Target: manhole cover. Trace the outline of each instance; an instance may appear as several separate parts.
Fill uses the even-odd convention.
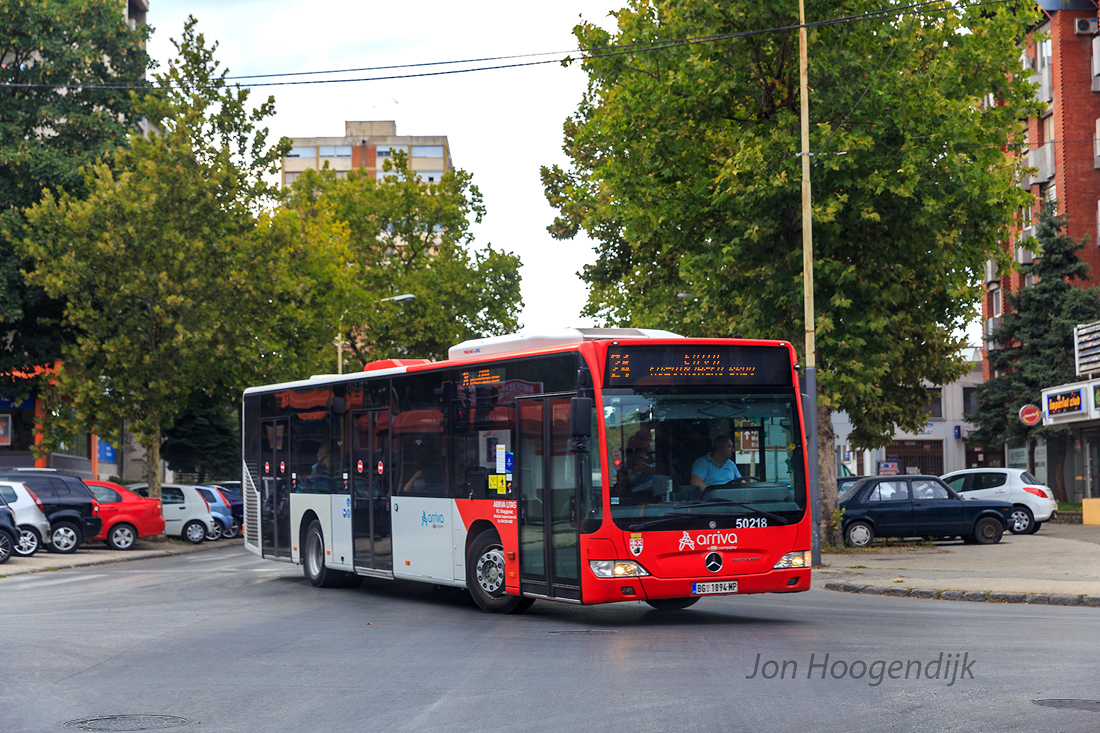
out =
[[[88,718],[68,721],[63,724],[63,728],[70,729],[94,731],[141,731],[165,729],[185,725],[191,721],[182,717],[163,715],[137,714],[126,714]]]
[[[1031,700],[1032,704],[1039,706],[1061,709],[1081,710],[1093,712],[1100,712],[1100,700],[1066,699],[1046,699],[1042,700]]]

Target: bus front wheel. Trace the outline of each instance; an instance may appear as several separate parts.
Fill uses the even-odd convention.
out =
[[[302,560],[303,569],[306,577],[314,587],[328,588],[337,587],[350,587],[358,584],[360,578],[354,574],[328,568],[325,559],[323,532],[319,520],[314,520],[308,527]]]
[[[505,591],[505,559],[501,541],[496,531],[485,531],[478,535],[471,544],[466,563],[467,587],[475,603],[484,611],[499,613],[520,612],[530,607],[534,599],[508,595]]]

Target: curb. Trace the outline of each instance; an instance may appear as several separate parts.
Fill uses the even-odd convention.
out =
[[[80,567],[93,567],[142,560],[185,555],[232,546],[243,545],[243,537],[230,540],[220,540],[216,542],[204,542],[198,545],[159,550],[155,549],[147,549],[127,551],[127,555],[118,556],[110,558],[82,560],[78,557],[58,555],[59,563],[45,568],[20,568],[7,563],[0,567],[0,579],[16,576],[49,573]],[[72,562],[67,562],[64,558],[69,558]]]
[[[894,586],[887,587],[836,582],[827,582],[822,586],[828,590],[861,594],[920,598],[937,600],[1000,603],[1005,604],[1017,603],[1041,605],[1100,607],[1100,596],[1060,594],[1035,594],[1025,593],[919,589]]]

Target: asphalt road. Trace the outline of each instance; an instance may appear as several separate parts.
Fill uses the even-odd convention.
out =
[[[539,602],[526,614],[502,617],[481,613],[460,590],[369,580],[356,590],[318,590],[308,586],[298,567],[259,560],[238,546],[187,555],[0,578],[0,655],[7,673],[0,678],[0,732],[54,731],[73,721],[108,716],[177,716],[181,730],[222,731],[575,731],[883,731],[1096,731],[1100,726],[1100,617],[1094,608],[959,603],[838,593],[819,589],[796,595],[710,598],[685,611],[661,614],[640,603],[583,608]],[[113,730],[125,730],[136,718],[110,720]],[[1060,707],[1037,706],[1033,700],[1071,700]]]

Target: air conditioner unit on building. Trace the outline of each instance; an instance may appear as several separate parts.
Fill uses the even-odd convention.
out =
[[[1079,18],[1075,20],[1075,35],[1092,35],[1097,33],[1098,22],[1096,18]]]

